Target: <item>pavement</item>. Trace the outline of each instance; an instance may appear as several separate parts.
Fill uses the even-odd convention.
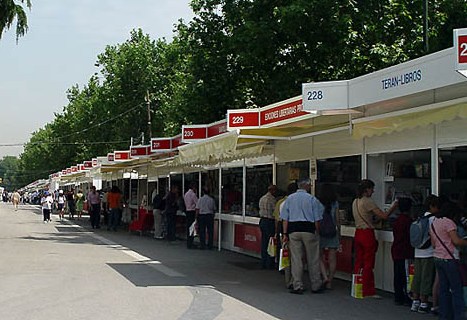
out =
[[[228,251],[206,250],[188,250],[184,241],[169,242],[122,230],[115,232],[91,228],[87,219],[57,221],[58,216],[53,215],[53,223],[44,224],[38,206],[22,205],[18,211],[14,211],[11,204],[0,203],[0,247],[2,254],[0,265],[0,319],[48,319],[204,319],[359,319],[436,319],[431,315],[423,315],[410,312],[409,307],[393,305],[393,294],[382,292],[383,300],[355,299],[350,296],[350,282],[336,279],[332,290],[327,290],[322,294],[312,294],[309,289],[302,295],[290,294],[285,287],[283,275],[276,270],[261,270],[259,259]]]

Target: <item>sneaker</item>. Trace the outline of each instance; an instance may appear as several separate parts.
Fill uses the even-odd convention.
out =
[[[431,307],[431,310],[430,310],[433,315],[439,315],[439,307],[435,306],[437,307]]]
[[[427,303],[421,303],[419,307],[417,312],[423,314],[429,313],[430,311],[430,309]]]
[[[411,311],[413,312],[417,312],[420,306],[420,300],[415,300],[412,302]]]

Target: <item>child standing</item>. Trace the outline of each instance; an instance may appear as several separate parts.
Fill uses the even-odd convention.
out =
[[[394,263],[394,279],[395,301],[397,305],[409,304],[411,300],[408,295],[407,288],[407,284],[406,263],[407,259],[413,259],[414,255],[414,250],[410,243],[410,228],[412,221],[410,217],[410,211],[412,206],[412,202],[410,198],[399,198],[398,203],[400,213],[393,225],[393,234],[394,240],[392,245],[391,252]]]
[[[435,279],[435,269],[433,255],[433,248],[431,244],[425,249],[415,249],[414,276],[412,287],[413,301],[411,309],[412,312],[426,313],[430,312],[428,301],[429,297],[432,296],[434,279]],[[438,197],[434,195],[429,195],[425,201],[425,206],[427,210],[424,215],[425,216],[431,215],[429,218],[429,224],[431,225],[435,218],[434,216],[439,212],[440,202]]]

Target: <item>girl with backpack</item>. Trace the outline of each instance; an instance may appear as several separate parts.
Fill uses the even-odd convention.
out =
[[[336,270],[336,253],[340,246],[340,227],[337,214],[339,209],[339,206],[337,200],[337,196],[332,185],[328,184],[321,185],[318,195],[318,198],[325,207],[323,215],[323,219],[320,223],[320,267],[324,285],[326,289],[332,289],[332,283]],[[327,254],[327,260],[326,257],[326,252]]]

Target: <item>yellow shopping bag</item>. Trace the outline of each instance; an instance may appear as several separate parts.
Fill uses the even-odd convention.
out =
[[[275,257],[276,255],[276,239],[274,237],[270,237],[267,250],[269,256],[271,257]]]
[[[357,274],[352,274],[352,281],[351,292],[351,296],[358,299],[363,299],[363,279],[361,271]]]
[[[286,247],[284,247],[280,249],[279,266],[279,271],[284,269],[288,267],[290,267],[290,260],[288,247],[284,246]]]

